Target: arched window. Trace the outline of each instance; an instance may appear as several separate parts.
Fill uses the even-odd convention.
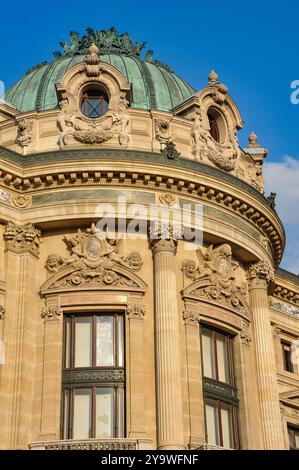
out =
[[[81,111],[86,117],[91,118],[98,118],[104,115],[108,111],[108,107],[109,101],[107,94],[99,89],[91,89],[86,90],[83,94],[81,100]]]

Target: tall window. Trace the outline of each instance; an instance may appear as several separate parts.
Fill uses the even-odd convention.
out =
[[[238,439],[237,413],[238,407],[237,388],[235,389],[233,364],[232,336],[207,327],[201,327],[201,333],[203,376],[203,384],[205,407],[205,415],[206,435],[208,444],[215,445],[227,448],[238,448],[239,444]]]
[[[62,380],[63,395],[62,400],[63,411],[62,416],[62,439],[108,438],[124,436],[124,398],[125,384],[124,361],[124,319],[122,314],[109,312],[105,314],[74,314],[66,315],[64,319],[64,356]]]
[[[289,442],[290,450],[299,450],[299,428],[288,426],[288,430]]]
[[[283,359],[284,370],[285,370],[292,373],[294,372],[293,364],[291,359],[292,353],[291,348],[291,344],[283,341],[281,342]]]
[[[100,90],[96,89],[88,89],[83,93],[81,101],[81,111],[86,117],[93,118],[98,118],[104,115],[108,111],[108,107],[109,101],[108,97],[105,93]]]

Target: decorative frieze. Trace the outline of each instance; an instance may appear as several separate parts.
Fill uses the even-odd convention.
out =
[[[260,212],[247,202],[224,191],[205,184],[184,178],[172,177],[165,175],[152,175],[147,182],[147,186],[156,189],[177,190],[178,186],[181,194],[193,195],[202,199],[212,199],[214,204],[224,206],[243,218],[248,220],[260,229],[260,230],[269,240],[274,251],[276,263],[280,260],[282,253],[282,244],[281,237],[267,216]],[[32,176],[20,177],[19,175],[1,168],[0,177],[0,181],[6,186],[11,186],[24,191],[36,191],[53,188],[78,186],[109,185],[112,177],[115,185],[125,186],[144,187],[144,174],[137,170],[129,172],[117,171],[89,171],[87,180],[85,171],[67,172],[51,171],[51,173],[45,173],[38,176]],[[107,150],[101,149],[101,155],[105,156],[109,159],[118,154],[116,149],[112,154]],[[151,153],[141,156],[147,159],[153,158]],[[131,152],[131,158],[137,158],[136,153]],[[190,183],[193,183],[192,189],[190,193]],[[130,151],[126,152],[130,157]],[[212,173],[213,168],[209,169]]]
[[[63,311],[61,307],[57,306],[52,306],[48,307],[43,307],[41,311],[41,318],[46,321],[53,320],[57,320],[61,318],[63,314]]]
[[[124,382],[125,378],[125,374],[123,369],[95,370],[84,369],[80,370],[64,370],[62,376],[62,381],[64,385],[76,383],[87,383],[110,382]]]
[[[272,299],[270,306],[272,308],[280,311],[291,316],[294,316],[295,318],[299,318],[299,308],[294,305],[281,301],[276,300]]]
[[[41,231],[32,224],[30,223],[23,225],[17,225],[12,222],[8,222],[5,227],[4,235],[5,245],[5,249],[13,251],[17,253],[29,252],[38,258],[39,255],[39,247],[40,241]]]
[[[127,308],[126,312],[130,320],[131,319],[140,319],[140,320],[144,319],[146,312],[146,306],[141,304],[129,304]]]

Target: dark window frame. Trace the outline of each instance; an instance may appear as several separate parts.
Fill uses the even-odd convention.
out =
[[[220,143],[220,132],[217,121],[217,117],[214,116],[211,111],[208,111],[208,117],[210,129],[210,133],[215,142]]]
[[[291,348],[291,343],[283,340],[282,339],[281,344],[283,359],[283,366],[285,371],[292,373],[294,373],[294,367],[291,361],[291,353],[292,355]]]
[[[239,402],[237,397],[238,391],[235,384],[234,361],[233,345],[234,337],[228,333],[210,325],[202,324],[200,329],[201,333],[201,356],[202,364],[203,366],[203,358],[202,335],[205,331],[212,333],[213,348],[214,354],[214,363],[216,375],[216,379],[204,376],[204,369],[202,366],[203,379],[204,405],[205,425],[206,439],[208,441],[206,411],[205,406],[209,400],[217,403],[217,409],[219,432],[219,446],[223,448],[223,434],[221,414],[221,405],[224,404],[230,407],[230,415],[232,435],[233,449],[240,449],[239,427],[238,416],[238,404]],[[229,383],[223,382],[219,380],[219,368],[217,350],[217,336],[225,337],[226,355],[228,363],[227,366],[228,369]]]
[[[74,401],[75,390],[88,389],[92,391],[91,418],[91,426],[89,434],[89,438],[95,438],[96,432],[95,420],[96,410],[95,402],[96,398],[96,389],[113,388],[113,434],[112,438],[122,437],[126,437],[126,382],[125,378],[126,362],[126,353],[125,312],[121,310],[119,311],[100,310],[98,311],[74,312],[65,313],[63,325],[63,347],[62,370],[62,389],[61,412],[61,429],[60,431],[62,439],[73,439]],[[96,366],[96,321],[97,317],[108,317],[113,317],[113,358],[113,366]],[[92,347],[92,359],[90,367],[75,367],[75,344],[76,338],[75,334],[76,317],[92,317],[92,331],[91,335]],[[75,371],[79,372],[83,370],[92,372],[95,371],[123,371],[123,375],[124,379],[119,378],[114,381],[96,382],[79,382],[75,381],[64,383],[64,377],[65,373]],[[118,318],[122,316],[123,328],[123,335],[122,339],[123,349],[123,363],[120,367],[119,362],[118,340],[119,336],[119,323]],[[119,425],[120,417],[120,398],[121,388],[123,395],[123,399],[122,420],[123,424],[121,430]],[[67,321],[70,320],[70,351],[67,351]],[[69,395],[69,409],[67,419],[67,428],[65,425],[65,417],[66,395]],[[70,367],[66,367],[67,354],[70,354]]]
[[[107,94],[103,91],[99,89],[95,88],[91,88],[85,90],[82,95],[81,100],[80,107],[82,114],[88,118],[93,119],[99,118],[103,116],[107,113],[109,104],[109,98]]]
[[[287,429],[288,427],[289,445],[290,450],[299,450],[299,447],[296,447],[295,435],[298,434],[299,437],[299,427],[298,427],[291,425],[288,424]]]

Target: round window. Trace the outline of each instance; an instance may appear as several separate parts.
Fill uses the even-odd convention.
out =
[[[209,109],[207,114],[209,122],[210,132],[211,136],[217,143],[222,144],[225,142],[226,130],[225,123],[223,118],[221,114],[216,109],[212,108],[210,109]]]
[[[82,95],[81,102],[81,111],[86,117],[91,118],[99,118],[105,114],[108,111],[109,99],[106,93],[99,89],[94,88],[90,88],[85,90]]]

